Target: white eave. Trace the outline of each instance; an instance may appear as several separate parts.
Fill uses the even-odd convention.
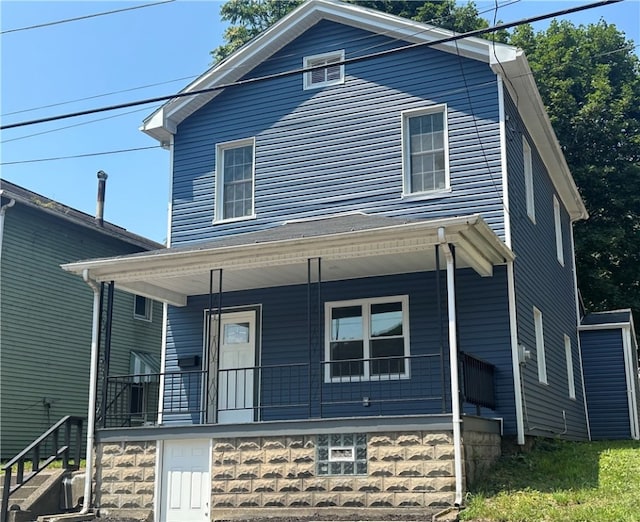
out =
[[[452,31],[388,14],[383,12],[333,0],[309,0],[199,77],[180,92],[185,93],[226,85],[239,80],[260,64],[321,20],[329,20],[387,36],[411,43],[430,43],[455,35]],[[469,37],[453,42],[433,45],[436,49],[488,63],[496,74],[506,75],[506,84],[513,98],[519,101],[518,108],[525,124],[531,134],[561,199],[567,208],[572,220],[586,219],[588,215],[565,160],[534,81],[532,72],[522,51],[512,46],[493,42],[482,38]],[[166,103],[145,119],[140,129],[166,147],[180,123],[223,91],[216,90],[211,92],[172,99]]]
[[[62,265],[63,270],[80,275],[84,273],[98,282],[114,282],[118,288],[178,306],[185,306],[188,296],[207,294],[211,270],[223,270],[224,291],[230,291],[272,287],[305,283],[307,276],[307,259],[321,258],[323,263],[322,276],[324,281],[435,270],[434,246],[439,243],[438,230],[443,227],[448,242],[454,246],[459,267],[470,267],[482,276],[492,276],[494,267],[513,259],[513,253],[478,215],[412,222],[304,237],[259,241],[260,233],[250,233],[244,243],[229,245],[210,243],[189,247],[171,248],[147,253],[83,261]],[[326,230],[319,221],[317,230]]]
[[[333,0],[309,0],[288,14],[262,33],[196,79],[180,92],[184,93],[206,89],[235,82],[321,20],[328,20],[384,35],[411,43],[429,43],[455,35],[452,31],[388,14],[383,12]],[[168,143],[178,124],[214,98],[220,91],[170,100],[144,120],[141,130],[164,144]],[[489,63],[493,55],[493,44],[487,40],[471,37],[452,42],[434,45],[434,48]],[[516,48],[503,44],[495,44],[496,51],[501,57],[501,61],[515,59]]]

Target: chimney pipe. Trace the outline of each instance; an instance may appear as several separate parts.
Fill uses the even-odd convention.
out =
[[[103,226],[104,220],[104,204],[106,185],[106,180],[108,176],[104,171],[101,170],[97,172],[98,184],[97,202],[96,211],[95,221],[99,226]]]

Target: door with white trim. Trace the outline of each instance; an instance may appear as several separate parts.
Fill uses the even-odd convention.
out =
[[[169,440],[164,442],[162,470],[160,517],[161,522],[200,522],[209,521],[211,451],[211,440]]]
[[[212,371],[212,378],[218,380],[212,384],[216,387],[217,407],[217,423],[245,423],[254,421],[254,410],[255,396],[254,384],[256,359],[256,314],[255,310],[224,313],[221,318],[220,333],[219,362],[217,370]],[[212,319],[212,350],[216,350],[216,338],[218,334],[217,317]]]

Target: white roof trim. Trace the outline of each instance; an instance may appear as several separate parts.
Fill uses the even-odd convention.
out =
[[[187,93],[235,82],[315,24],[324,19],[346,24],[376,33],[384,34],[412,43],[434,42],[454,35],[452,31],[381,12],[334,0],[308,0],[262,33],[196,79],[180,92]],[[573,221],[587,218],[588,214],[569,170],[534,81],[532,72],[522,51],[512,46],[493,42],[478,37],[468,37],[457,41],[433,45],[436,49],[489,63],[496,74],[503,74],[507,79],[505,83],[514,99],[528,101],[519,105],[520,113],[550,174],[559,196]],[[166,147],[181,122],[223,91],[219,90],[190,97],[175,98],[167,102],[145,119],[140,129]]]
[[[214,269],[237,271],[263,270],[272,267],[283,267],[306,263],[309,258],[319,257],[329,261],[347,260],[383,255],[399,255],[425,251],[439,243],[437,232],[440,227],[445,227],[448,241],[456,246],[456,251],[464,261],[482,276],[492,276],[494,266],[513,259],[513,254],[478,215],[425,221],[310,237],[302,237],[229,246],[194,245],[193,249],[157,251],[151,255],[141,254],[83,261],[61,265],[65,271],[81,274],[88,269],[90,277],[98,281],[114,281],[118,288],[178,306],[185,306],[188,296],[164,286],[171,277],[195,277]]]
[[[186,93],[229,83],[236,81],[315,24],[322,20],[330,20],[414,43],[428,43],[452,36],[455,32],[381,12],[333,0],[309,0],[303,4],[195,80],[180,92]],[[174,133],[178,124],[222,91],[215,91],[197,96],[178,98],[169,101],[144,120],[141,130],[163,143],[168,143],[170,134]],[[435,45],[434,48],[489,63],[494,59],[494,44],[482,38],[469,37],[458,41]],[[503,62],[516,59],[516,47],[496,43],[495,51]]]

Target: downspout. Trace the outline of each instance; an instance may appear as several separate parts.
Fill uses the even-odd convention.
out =
[[[82,275],[84,281],[90,286],[94,293],[93,304],[92,331],[90,372],[87,431],[86,452],[86,464],[83,506],[80,512],[83,515],[88,513],[91,505],[92,482],[94,462],[93,453],[95,425],[95,417],[97,393],[97,374],[98,352],[100,307],[100,288],[96,281],[90,278],[88,269],[84,269]]]
[[[458,359],[455,284],[455,270],[454,257],[445,235],[445,229],[441,226],[438,230],[438,239],[446,260],[448,320],[450,360],[450,371],[452,416],[454,451],[455,496],[454,505],[461,506],[463,491],[462,483],[463,479],[461,429],[461,419],[458,374]]]
[[[6,210],[14,206],[15,204],[15,199],[11,199],[5,204],[0,206],[0,259],[2,255],[2,245],[4,225],[4,221]],[[0,198],[4,191],[0,190]]]

